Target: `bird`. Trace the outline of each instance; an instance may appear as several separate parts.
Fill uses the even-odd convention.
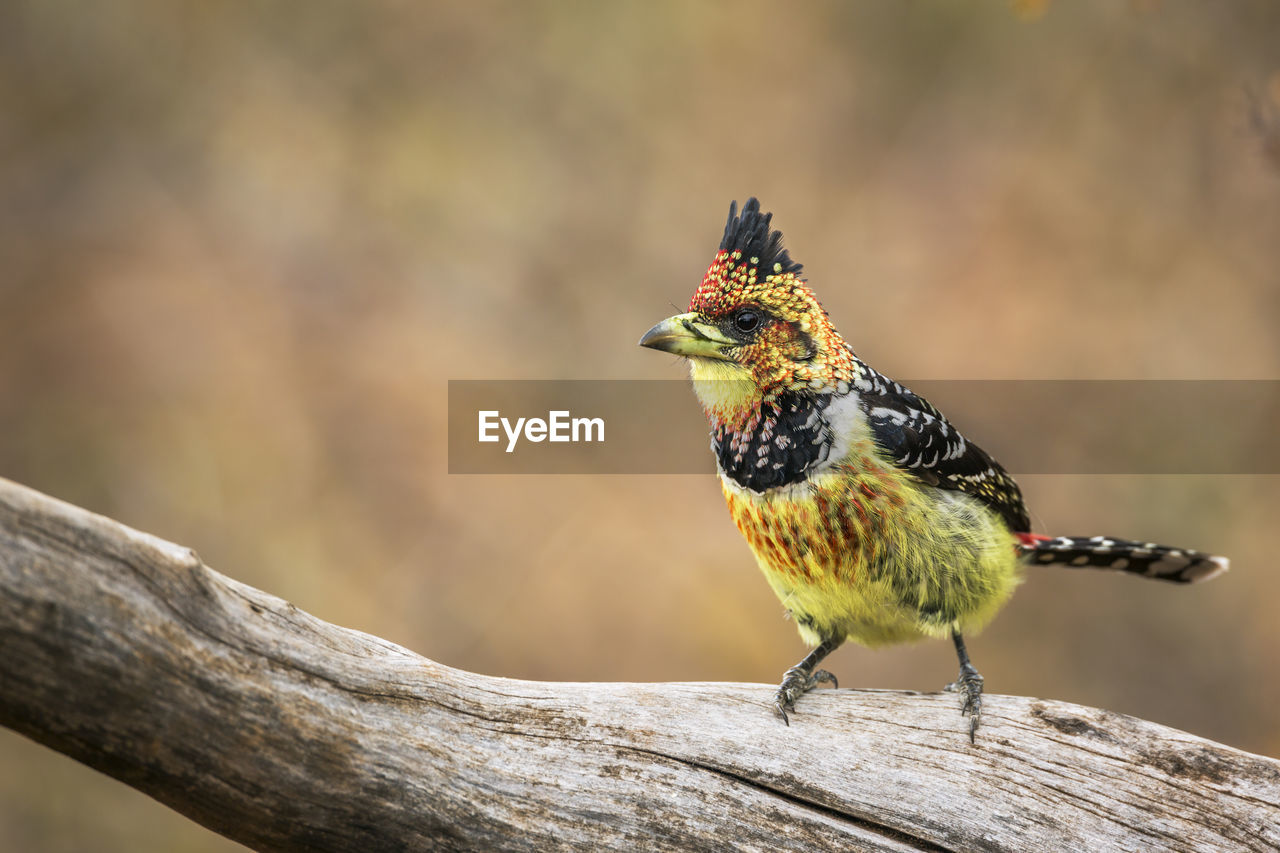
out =
[[[944,690],[957,692],[972,744],[981,722],[984,679],[969,657],[964,638],[983,628],[1008,600],[1029,566],[1089,567],[1183,584],[1209,579],[1228,569],[1228,559],[1193,550],[1107,536],[1052,536],[1034,533],[1019,485],[993,457],[959,432],[933,404],[863,362],[836,329],[757,199],[752,197],[739,209],[732,201],[721,244],[685,312],[656,323],[640,340],[639,345],[684,357],[710,429],[710,443],[728,510],[764,575],[811,651],[784,674],[772,703],[787,726],[799,698],[820,684],[839,685],[835,676],[818,665],[847,640],[869,648],[930,638],[951,639],[960,665],[958,678]]]

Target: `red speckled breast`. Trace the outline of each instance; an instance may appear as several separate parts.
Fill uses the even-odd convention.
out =
[[[895,527],[893,514],[904,507],[901,483],[881,472],[859,472],[846,468],[834,470],[808,485],[757,495],[724,485],[726,500],[736,525],[765,567],[795,580],[855,582],[864,575],[868,566],[877,566],[888,543],[893,539],[888,532]]]

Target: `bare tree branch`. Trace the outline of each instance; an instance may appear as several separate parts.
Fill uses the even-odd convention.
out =
[[[846,690],[811,693],[788,729],[771,711],[772,687],[730,684],[554,684],[485,677],[448,668],[378,638],[322,622],[283,601],[211,571],[190,551],[0,479],[0,722],[138,789],[221,834],[260,850],[550,849],[1035,850],[1274,849],[1280,846],[1280,763],[1147,722],[1095,709],[1029,698],[988,696],[978,744],[970,747],[952,695]]]

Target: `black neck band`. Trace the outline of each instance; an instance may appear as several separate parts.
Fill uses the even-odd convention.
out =
[[[812,468],[826,459],[830,451],[833,436],[822,414],[833,398],[829,394],[815,395],[784,392],[774,402],[762,404],[759,422],[735,429],[721,425],[713,428],[711,445],[723,473],[744,488],[757,493],[802,481]]]

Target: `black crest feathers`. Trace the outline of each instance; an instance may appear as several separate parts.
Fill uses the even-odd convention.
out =
[[[801,271],[802,265],[791,260],[787,252],[782,246],[782,232],[777,230],[770,231],[772,213],[762,213],[757,198],[751,197],[738,214],[736,201],[731,203],[720,250],[729,252],[740,251],[745,259],[759,259],[755,264],[762,276],[790,272],[797,273]]]

